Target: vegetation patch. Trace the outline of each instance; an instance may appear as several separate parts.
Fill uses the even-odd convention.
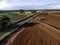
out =
[[[9,13],[0,13],[0,16],[3,16],[1,15],[9,17],[11,20],[11,22],[13,22],[23,18],[27,16],[25,15],[20,15],[16,13],[11,13],[13,12]]]

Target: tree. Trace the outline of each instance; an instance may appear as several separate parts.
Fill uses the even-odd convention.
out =
[[[33,14],[36,13],[37,10],[31,10],[31,11]]]
[[[22,8],[20,11],[21,15],[24,15],[25,12]]]

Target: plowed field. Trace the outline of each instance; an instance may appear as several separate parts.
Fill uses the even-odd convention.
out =
[[[26,25],[23,29],[18,32],[12,37],[9,39],[6,45],[60,45],[60,31],[57,29],[53,27],[43,23],[38,20],[40,18],[38,17],[32,20],[31,21],[30,23],[26,24]]]

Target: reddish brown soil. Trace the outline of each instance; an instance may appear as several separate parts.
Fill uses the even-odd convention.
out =
[[[60,45],[60,31],[55,28],[52,27],[43,23],[39,22],[38,18],[39,20],[38,16],[37,18],[33,19],[30,23],[26,25],[26,27],[21,30],[20,31],[15,34],[17,35],[14,35],[14,36],[10,38],[10,41],[9,39],[6,45]]]
[[[41,15],[39,16],[40,20],[39,21],[43,22],[50,25],[54,26],[59,29],[60,29],[60,15],[53,14],[50,14],[46,15]],[[42,20],[41,21],[41,19],[42,19]]]

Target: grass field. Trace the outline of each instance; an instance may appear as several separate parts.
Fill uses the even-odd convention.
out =
[[[14,22],[27,16],[25,15],[19,15],[18,13],[14,13],[11,12],[7,13],[0,13],[0,16],[3,16],[1,15],[9,17],[11,20],[11,22]]]

